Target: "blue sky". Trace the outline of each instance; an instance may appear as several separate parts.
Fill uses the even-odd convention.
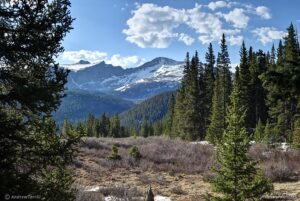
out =
[[[222,33],[226,33],[231,61],[235,66],[239,61],[239,51],[240,45],[243,39],[247,46],[253,46],[255,50],[260,49],[269,50],[273,42],[277,44],[279,38],[285,35],[287,26],[292,22],[296,27],[300,27],[300,16],[299,12],[300,0],[275,0],[235,1],[226,0],[222,1],[213,1],[203,0],[199,1],[187,0],[155,0],[151,1],[109,0],[72,0],[71,14],[76,19],[73,25],[74,29],[67,35],[63,42],[66,51],[57,58],[60,63],[74,63],[81,59],[98,62],[103,60],[114,65],[120,65],[126,68],[134,67],[159,56],[168,57],[177,60],[183,60],[187,51],[192,52],[198,50],[202,62],[209,42],[213,43],[215,53],[219,50],[218,43]]]

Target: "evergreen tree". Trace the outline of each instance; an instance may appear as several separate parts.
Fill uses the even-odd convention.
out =
[[[162,135],[164,131],[163,130],[163,125],[162,121],[158,121],[154,123],[153,128],[153,134],[154,136],[158,136]]]
[[[201,123],[203,122],[201,119],[201,104],[202,100],[200,96],[199,79],[199,73],[200,66],[199,68],[200,63],[199,62],[198,53],[196,52],[190,63],[189,56],[187,53],[186,63],[184,69],[184,75],[182,79],[181,87],[179,89],[177,93],[174,110],[174,119],[172,124],[173,126],[172,132],[174,132],[174,136],[179,136],[183,139],[190,140],[194,140],[198,138],[202,139],[204,134],[201,130]]]
[[[292,148],[296,149],[300,149],[300,119],[297,119],[295,122],[293,131],[293,135]]]
[[[169,105],[168,111],[164,120],[163,125],[164,128],[163,129],[164,135],[166,135],[172,138],[176,137],[175,135],[174,137],[174,132],[172,132],[174,118],[175,102],[175,98],[173,94],[172,93],[170,101],[168,105]]]
[[[270,144],[275,142],[276,140],[276,136],[272,135],[271,137],[271,129],[269,121],[267,119],[267,122],[265,126],[264,133],[264,140],[263,138],[265,145],[266,143],[269,147]]]
[[[210,116],[210,123],[207,134],[208,135],[207,139],[211,140],[212,143],[221,140],[223,132],[226,127],[226,122],[225,117],[227,108],[230,103],[229,97],[231,90],[231,76],[229,68],[230,61],[226,43],[225,36],[223,33],[220,47],[222,51],[218,53],[217,62],[216,77],[214,87],[214,91],[212,108],[212,112]]]
[[[210,124],[209,117],[210,113],[211,115],[212,108],[213,96],[215,77],[214,71],[215,63],[215,56],[213,50],[212,44],[210,43],[208,47],[208,49],[205,55],[206,65],[205,63],[204,76],[204,93],[205,97],[204,104],[204,108],[205,128]]]
[[[250,109],[252,116],[252,123],[253,123],[257,124],[260,119],[264,125],[265,124],[267,119],[267,109],[265,100],[266,98],[266,93],[261,80],[259,79],[260,75],[266,72],[267,66],[267,61],[265,53],[261,50],[259,50],[256,54],[252,51],[252,47],[250,47],[249,52],[250,71],[251,75],[250,89],[251,91],[250,103],[251,103]]]
[[[210,124],[207,131],[206,140],[210,141],[211,143],[215,144],[221,140],[223,136],[224,127],[223,121],[223,117],[226,115],[222,112],[224,112],[222,109],[223,104],[221,100],[222,100],[220,96],[221,96],[221,90],[219,82],[218,74],[217,73],[216,78],[214,85],[212,108],[212,110],[210,118]]]
[[[252,161],[247,155],[250,145],[250,139],[244,126],[245,111],[239,99],[240,93],[236,84],[232,92],[231,99],[232,104],[229,108],[227,115],[227,120],[228,126],[224,134],[224,137],[222,143],[218,144],[217,148],[219,156],[217,160],[220,167],[219,169],[215,169],[216,175],[212,181],[213,189],[220,195],[216,196],[209,194],[206,196],[206,200],[230,200],[235,201],[258,200],[264,194],[272,190],[272,185],[270,181],[264,178],[261,170],[256,167],[256,162]]]
[[[196,52],[195,56],[192,58],[191,62],[189,78],[188,82],[187,82],[185,98],[186,98],[186,105],[185,110],[184,117],[186,120],[184,127],[184,134],[181,138],[188,140],[194,140],[198,138],[203,138],[203,133],[200,133],[201,123],[203,122],[201,119],[201,101],[199,85],[198,73],[199,65],[199,60],[197,52]]]
[[[213,96],[214,86],[215,76],[214,72],[215,58],[212,45],[210,42],[208,49],[208,50],[205,56],[206,62],[204,72],[204,97],[204,103],[202,106],[204,110],[203,112],[204,118],[204,127],[207,128],[210,123],[210,117],[209,119],[212,109]]]
[[[186,56],[182,80],[181,79],[181,84],[176,94],[176,98],[174,108],[174,114],[172,126],[172,131],[171,131],[173,136],[180,137],[185,135],[184,127],[187,120],[186,120],[184,115],[185,113],[185,109],[187,105],[186,102],[186,86],[189,79],[190,71],[190,62],[189,53],[187,53]]]
[[[149,135],[149,126],[148,121],[145,120],[142,125],[141,130],[141,136],[144,137],[148,137]]]
[[[284,51],[283,53],[284,49],[282,44],[282,40],[280,38],[277,51],[277,66],[282,66],[284,61]]]
[[[251,104],[252,106],[251,98],[253,94],[252,95],[251,82],[251,76],[250,72],[249,67],[248,53],[245,46],[245,45],[244,41],[240,50],[240,56],[239,75],[238,80],[237,80],[240,93],[240,98],[239,96],[242,105],[245,109],[246,110],[245,117],[245,126],[247,129],[256,127],[255,126],[255,122],[253,120],[252,116],[253,112],[251,110]]]
[[[52,119],[51,114],[57,109],[64,94],[64,86],[67,81],[68,71],[59,67],[54,59],[63,49],[61,43],[66,33],[70,31],[73,20],[70,15],[70,2],[66,0],[57,0],[51,1],[42,0],[38,1],[0,1],[0,118],[0,196],[3,200],[4,194],[17,195],[40,195],[42,200],[74,200],[74,192],[71,187],[72,181],[71,173],[67,170],[67,166],[72,160],[80,138],[76,133],[72,132],[62,140],[62,136],[57,134],[56,126]]]
[[[97,133],[96,125],[96,121],[97,121],[93,114],[89,113],[87,119],[87,136],[90,137],[95,137],[97,136],[96,132]]]
[[[99,129],[98,131],[101,137],[107,137],[109,135],[110,127],[110,121],[109,116],[108,118],[104,112],[101,116],[99,123]]]
[[[270,67],[268,67],[274,70],[275,70],[276,66],[276,58],[275,53],[276,55],[275,51],[274,42],[271,49],[270,62]]]
[[[204,78],[204,70],[203,65],[199,60],[198,56],[198,52],[196,50],[195,56],[196,64],[198,67],[198,81],[199,93],[197,102],[198,106],[196,109],[198,113],[197,118],[198,118],[199,128],[197,139],[204,140],[205,138],[206,131],[207,127],[207,123],[206,121],[209,116],[210,112],[205,109],[206,105],[207,98],[206,95],[206,84]]]
[[[106,158],[109,160],[121,160],[122,159],[118,152],[118,149],[116,145],[113,145],[112,147],[111,154]]]
[[[81,136],[86,136],[87,134],[85,133],[87,133],[85,124],[84,124],[81,122],[79,122],[76,127],[76,129],[75,129],[77,133]]]
[[[256,143],[258,143],[262,141],[264,136],[264,129],[261,121],[259,118],[259,120],[254,133],[254,139]]]
[[[225,130],[226,126],[226,122],[225,118],[227,109],[230,103],[230,98],[229,98],[231,91],[231,81],[230,66],[230,62],[226,41],[224,33],[221,40],[221,44],[220,46],[221,52],[218,53],[217,64],[217,71],[219,80],[221,96],[220,97],[222,101],[222,114],[224,114],[223,119],[223,127]]]
[[[64,119],[62,130],[62,136],[65,137],[69,136],[70,135],[71,131],[72,130],[71,125],[68,119]]]
[[[116,115],[112,117],[110,121],[110,129],[109,136],[112,137],[116,138],[121,137],[121,131],[120,120],[118,115]]]

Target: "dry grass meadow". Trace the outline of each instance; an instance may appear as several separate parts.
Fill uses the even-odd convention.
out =
[[[160,137],[153,137],[149,138],[122,138],[118,139],[108,138],[88,138],[84,139],[77,157],[72,166],[75,172],[76,178],[76,185],[79,189],[77,197],[77,201],[90,200],[104,200],[104,197],[110,195],[128,200],[142,200],[149,185],[151,185],[155,195],[159,195],[168,197],[173,201],[201,201],[204,194],[210,191],[210,184],[207,182],[213,175],[209,168],[215,164],[214,159],[214,147],[210,145],[206,145],[181,141],[182,140],[171,140]],[[285,151],[274,149],[269,149],[262,145],[253,145],[248,153],[254,160],[258,161],[266,176],[273,180],[274,184],[274,191],[272,195],[266,196],[264,200],[300,200],[300,152],[292,150]],[[107,159],[111,152],[111,148],[114,144],[117,146],[122,159],[118,161],[112,161]],[[134,146],[137,146],[142,156],[140,160],[136,160],[129,156],[129,149]],[[84,191],[96,187],[96,191],[90,192]]]

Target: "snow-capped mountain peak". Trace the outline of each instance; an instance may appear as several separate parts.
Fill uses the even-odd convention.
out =
[[[183,62],[179,62],[165,57],[158,57],[148,62],[147,62],[140,66],[135,68],[125,69],[103,62],[95,64],[75,64],[81,66],[87,66],[86,68],[71,72],[69,76],[69,81],[67,85],[68,89],[76,89],[91,90],[115,94],[119,95],[126,98],[135,99],[147,98],[148,97],[164,91],[174,90],[178,87],[183,71]]]

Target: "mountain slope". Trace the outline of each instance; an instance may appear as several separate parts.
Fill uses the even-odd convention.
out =
[[[57,122],[62,122],[66,116],[69,120],[74,121],[84,120],[88,113],[92,113],[97,117],[105,112],[110,115],[122,112],[129,109],[134,105],[132,102],[118,98],[113,96],[109,96],[103,93],[97,92],[90,92],[78,90],[67,90],[67,96],[62,99],[62,102],[58,110],[53,114],[54,118]]]
[[[146,120],[152,122],[154,122],[163,119],[163,118],[166,114],[169,106],[172,94],[175,95],[175,92],[165,92],[160,94],[146,100],[134,106],[130,109],[120,114],[121,124],[125,126],[137,128],[139,128],[143,121]]]
[[[90,66],[77,71],[73,71],[69,74],[67,86],[70,89],[78,89],[92,91],[98,91],[107,93],[136,101],[137,100],[143,100],[152,96],[163,92],[176,90],[182,77],[183,67],[183,62],[179,62],[174,60],[162,57],[158,57],[136,68],[124,69],[118,66],[116,67],[104,62],[92,65],[82,61],[80,65],[88,65]],[[72,66],[64,66],[70,68]]]

